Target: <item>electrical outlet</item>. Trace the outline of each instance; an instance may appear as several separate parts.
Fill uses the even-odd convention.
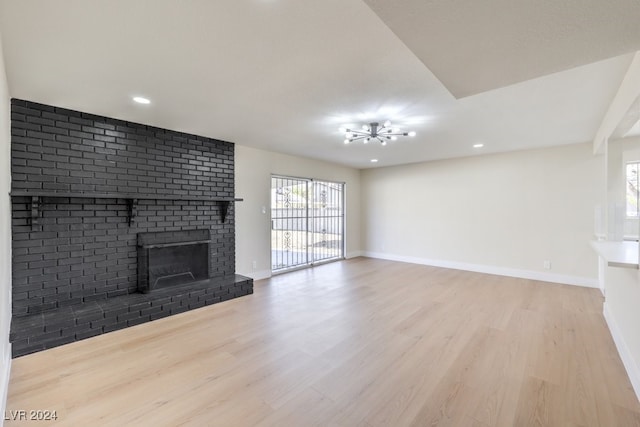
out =
[[[252,266],[253,270],[256,270],[257,266],[257,262],[255,260],[252,262]]]
[[[546,260],[544,261],[543,262],[543,268],[546,269],[551,269],[551,261],[547,260]]]

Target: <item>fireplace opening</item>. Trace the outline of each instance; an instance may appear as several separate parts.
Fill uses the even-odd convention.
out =
[[[175,285],[179,285],[205,279],[208,277],[208,244],[196,243],[197,244],[151,248],[149,252],[149,279],[151,289],[157,289]]]
[[[191,283],[209,278],[210,242],[210,236],[209,229],[203,230],[191,230],[176,232],[144,233],[138,233],[138,291],[145,293],[159,289]]]

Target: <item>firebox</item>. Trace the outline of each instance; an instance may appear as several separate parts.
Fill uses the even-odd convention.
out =
[[[208,279],[210,275],[211,242],[209,229],[181,230],[180,231],[137,233],[138,259],[138,291],[148,293],[158,289],[182,285]]]

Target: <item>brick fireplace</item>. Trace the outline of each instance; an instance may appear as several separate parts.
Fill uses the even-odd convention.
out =
[[[234,196],[234,149],[232,143],[15,99],[12,103],[12,182],[13,316],[11,337],[14,357],[252,293],[252,279],[235,275],[235,247]],[[206,262],[206,271],[176,261],[171,268],[156,267],[152,286],[140,287],[140,280],[149,279],[149,270],[139,275],[145,259],[139,251],[156,255],[179,254],[169,249],[191,245],[186,254]]]

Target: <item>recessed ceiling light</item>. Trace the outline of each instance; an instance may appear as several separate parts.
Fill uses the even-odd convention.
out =
[[[378,161],[378,159],[371,159],[372,164],[373,163],[377,163]]]
[[[133,97],[133,101],[137,102],[135,103],[146,104],[150,104],[150,100],[146,98],[137,96],[135,97]]]
[[[485,145],[481,143],[477,143],[479,144],[475,144],[474,143],[473,148],[481,148]]]

